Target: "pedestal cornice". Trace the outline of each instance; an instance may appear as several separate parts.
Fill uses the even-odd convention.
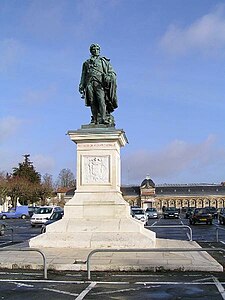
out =
[[[123,129],[115,129],[112,127],[107,128],[107,127],[103,128],[99,127],[86,127],[88,128],[83,128],[76,130],[69,130],[67,133],[70,137],[71,140],[77,144],[78,143],[87,142],[106,141],[104,142],[110,141],[110,142],[114,141],[118,141],[121,147],[125,146],[128,142],[128,140],[125,133]]]

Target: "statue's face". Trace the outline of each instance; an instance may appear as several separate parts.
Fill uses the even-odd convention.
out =
[[[98,56],[100,53],[100,47],[96,45],[95,45],[91,47],[90,51],[93,56]]]

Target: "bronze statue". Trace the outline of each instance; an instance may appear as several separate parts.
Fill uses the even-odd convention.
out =
[[[79,91],[82,95],[85,100],[85,105],[91,107],[92,116],[91,120],[91,124],[105,124],[109,126],[115,126],[114,119],[111,113],[118,107],[117,102],[116,87],[116,74],[113,69],[109,59],[105,57],[100,57],[100,46],[97,44],[92,44],[90,47],[91,58],[87,60],[83,63],[81,79],[79,86]]]

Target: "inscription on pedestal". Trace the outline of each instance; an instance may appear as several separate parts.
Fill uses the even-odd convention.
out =
[[[97,148],[105,149],[103,148],[109,149],[117,147],[115,143],[85,143],[83,144],[78,144],[77,147],[78,150],[89,149],[99,149]]]
[[[109,184],[110,182],[110,157],[109,155],[105,156],[89,156],[83,155],[82,158],[82,166],[83,164],[82,173],[82,184]]]

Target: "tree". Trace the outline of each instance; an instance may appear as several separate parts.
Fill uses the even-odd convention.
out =
[[[20,163],[19,162],[19,167],[15,168],[13,168],[13,172],[12,176],[15,177],[21,177],[28,180],[29,182],[34,183],[40,183],[41,181],[41,175],[37,172],[29,159],[30,155],[29,154],[25,154],[27,155],[24,155],[24,162]]]
[[[32,163],[29,159],[29,154],[24,155],[24,156],[24,162],[20,163],[18,167],[13,169],[13,173],[8,177],[7,182],[7,195],[11,197],[13,207],[17,206],[16,205],[18,199],[21,204],[26,205],[30,203],[38,201],[40,199],[38,191],[40,190],[41,181],[41,177],[39,173],[35,169]]]
[[[59,187],[75,187],[76,185],[76,183],[74,175],[70,169],[62,169],[59,174],[57,180],[56,184],[58,188]]]
[[[41,205],[46,205],[46,200],[48,197],[52,197],[54,194],[54,186],[53,182],[52,175],[46,173],[46,174],[43,175],[41,184],[39,188],[39,196],[41,200]]]
[[[7,195],[7,173],[6,173],[2,171],[0,171],[0,199],[1,203],[4,203],[5,198]]]

